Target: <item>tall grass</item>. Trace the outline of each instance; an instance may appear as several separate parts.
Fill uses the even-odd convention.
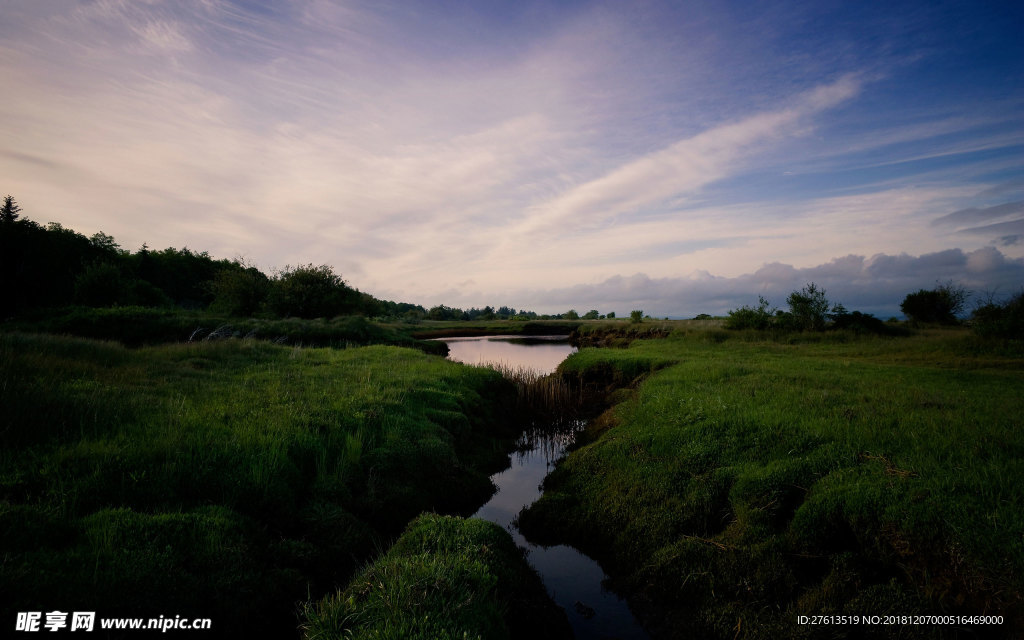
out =
[[[1024,587],[1024,395],[1024,360],[979,349],[963,330],[926,331],[908,338],[855,337],[789,344],[737,335],[718,336],[714,329],[655,341],[637,341],[625,350],[581,350],[561,367],[583,378],[630,380],[635,373],[645,376],[630,397],[601,418],[606,429],[598,440],[572,453],[547,481],[545,495],[519,519],[532,538],[571,543],[598,556],[625,590],[657,605],[647,609],[655,624],[699,637],[734,638],[739,626],[748,637],[803,637],[794,616],[830,613],[1002,613],[1008,624],[988,632],[1007,637],[1018,631]],[[955,637],[967,628],[903,625],[900,637]],[[640,366],[642,361],[675,362],[657,369]]]
[[[579,415],[584,399],[581,384],[554,374],[545,374],[529,367],[498,363],[487,367],[498,372],[515,386],[517,404],[526,415],[534,416],[534,422],[549,422],[553,424],[575,420]]]
[[[407,639],[468,638],[493,639],[531,637],[542,638],[563,638],[572,635],[565,617],[546,596],[540,580],[525,562],[522,554],[505,530],[487,521],[424,515],[413,521],[389,551],[363,569],[345,588],[306,606],[304,627],[307,640],[324,640],[336,638],[398,638]]]
[[[470,513],[494,490],[487,476],[501,465],[515,432],[508,413],[514,401],[511,386],[495,372],[466,367],[414,350],[377,346],[341,350],[286,347],[253,340],[219,340],[128,349],[114,343],[53,336],[1,334],[0,343],[0,533],[6,555],[0,569],[0,613],[55,608],[144,616],[169,610],[218,618],[221,632],[245,635],[262,628],[286,635],[296,624],[291,604],[342,581],[381,544],[423,510]]]

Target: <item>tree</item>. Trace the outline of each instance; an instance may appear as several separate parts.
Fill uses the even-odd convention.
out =
[[[791,319],[795,328],[802,330],[820,331],[824,329],[830,307],[829,302],[825,296],[825,290],[817,287],[812,281],[801,290],[792,292],[787,299],[790,309]]]
[[[957,315],[963,311],[964,305],[969,294],[964,288],[950,281],[931,290],[921,290],[907,295],[900,306],[904,314],[913,321],[925,323],[957,324]]]
[[[261,308],[268,294],[271,285],[269,279],[254,266],[238,260],[230,267],[225,268],[218,272],[209,285],[214,296],[211,308],[234,316],[251,316]]]
[[[610,313],[609,311],[606,317],[609,319],[615,319],[616,315],[614,311],[611,311]]]
[[[564,316],[566,319],[573,320],[578,320],[579,316],[578,312],[574,309],[570,309]]]
[[[310,264],[302,266],[287,266],[275,276],[268,299],[268,304],[275,313],[282,316],[295,316],[304,318],[331,317],[350,311],[356,304],[358,294],[346,285],[340,275],[335,274],[329,265],[316,266]]]
[[[12,223],[18,219],[21,209],[19,205],[17,205],[12,196],[8,195],[4,199],[3,205],[0,209],[0,222],[5,223]]]
[[[630,313],[630,323],[641,323],[643,319],[643,310],[632,310]]]
[[[99,231],[91,236],[90,241],[95,247],[104,251],[115,254],[120,253],[121,248],[119,244],[116,242],[114,237],[103,232]]]
[[[596,320],[599,316],[599,311],[592,309],[582,316],[585,320]]]

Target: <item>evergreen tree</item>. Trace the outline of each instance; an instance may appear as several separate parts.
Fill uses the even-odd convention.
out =
[[[0,222],[7,223],[11,223],[18,219],[21,209],[19,205],[17,205],[12,196],[8,195],[4,199],[3,205],[0,209]]]

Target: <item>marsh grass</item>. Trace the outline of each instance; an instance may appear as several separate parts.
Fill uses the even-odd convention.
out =
[[[525,415],[532,417],[534,423],[549,423],[555,428],[563,422],[572,421],[578,418],[584,399],[581,386],[573,381],[554,374],[545,374],[529,367],[500,363],[487,366],[499,373],[515,386],[517,404]]]
[[[634,343],[626,350],[583,349],[562,365],[563,372],[585,379],[642,380],[629,397],[601,419],[606,428],[596,441],[572,453],[546,481],[544,497],[519,518],[524,530],[549,542],[569,542],[599,557],[627,591],[659,604],[654,622],[702,637],[733,638],[738,624],[749,637],[798,637],[793,616],[843,612],[994,613],[1019,621],[1024,580],[1024,405],[1024,360],[981,345],[964,330],[928,330],[903,338],[849,336],[782,342],[743,334],[722,336],[712,329]],[[964,629],[902,626],[901,637],[954,637]],[[995,632],[997,636],[1016,632],[1012,622]]]
[[[127,349],[120,344],[57,336],[1,334],[0,347],[0,532],[6,555],[0,569],[0,602],[5,613],[51,607],[129,615],[202,612],[219,620],[219,630],[241,636],[260,628],[287,635],[296,625],[291,603],[338,584],[420,511],[471,512],[494,490],[487,476],[499,467],[515,430],[507,420],[514,390],[497,372],[466,367],[415,350],[376,346],[339,350],[279,346],[251,339],[220,340]]]
[[[547,597],[538,577],[526,564],[522,552],[500,526],[479,519],[469,520],[426,514],[413,521],[393,546],[353,578],[347,587],[306,606],[304,629],[307,640],[325,640],[329,638],[401,638],[405,639],[468,638],[493,639],[528,637],[561,639],[571,634],[564,616]]]

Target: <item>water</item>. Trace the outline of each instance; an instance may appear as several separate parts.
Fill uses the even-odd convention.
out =
[[[520,451],[513,456],[510,468],[491,477],[498,490],[491,499],[476,512],[473,516],[494,522],[508,530],[518,545],[528,550],[528,560],[540,576],[555,602],[564,609],[577,639],[645,639],[649,637],[641,628],[623,600],[602,586],[608,577],[594,560],[567,545],[544,547],[529,543],[514,524],[514,518],[523,509],[541,496],[540,484],[573,440],[575,433],[583,424],[576,424],[566,432],[541,436],[524,432],[520,442]],[[576,350],[561,338],[531,339],[525,343],[513,336],[492,336],[475,338],[446,338],[450,359],[474,365],[501,364],[506,366],[531,368],[543,373],[553,372],[559,363]]]

